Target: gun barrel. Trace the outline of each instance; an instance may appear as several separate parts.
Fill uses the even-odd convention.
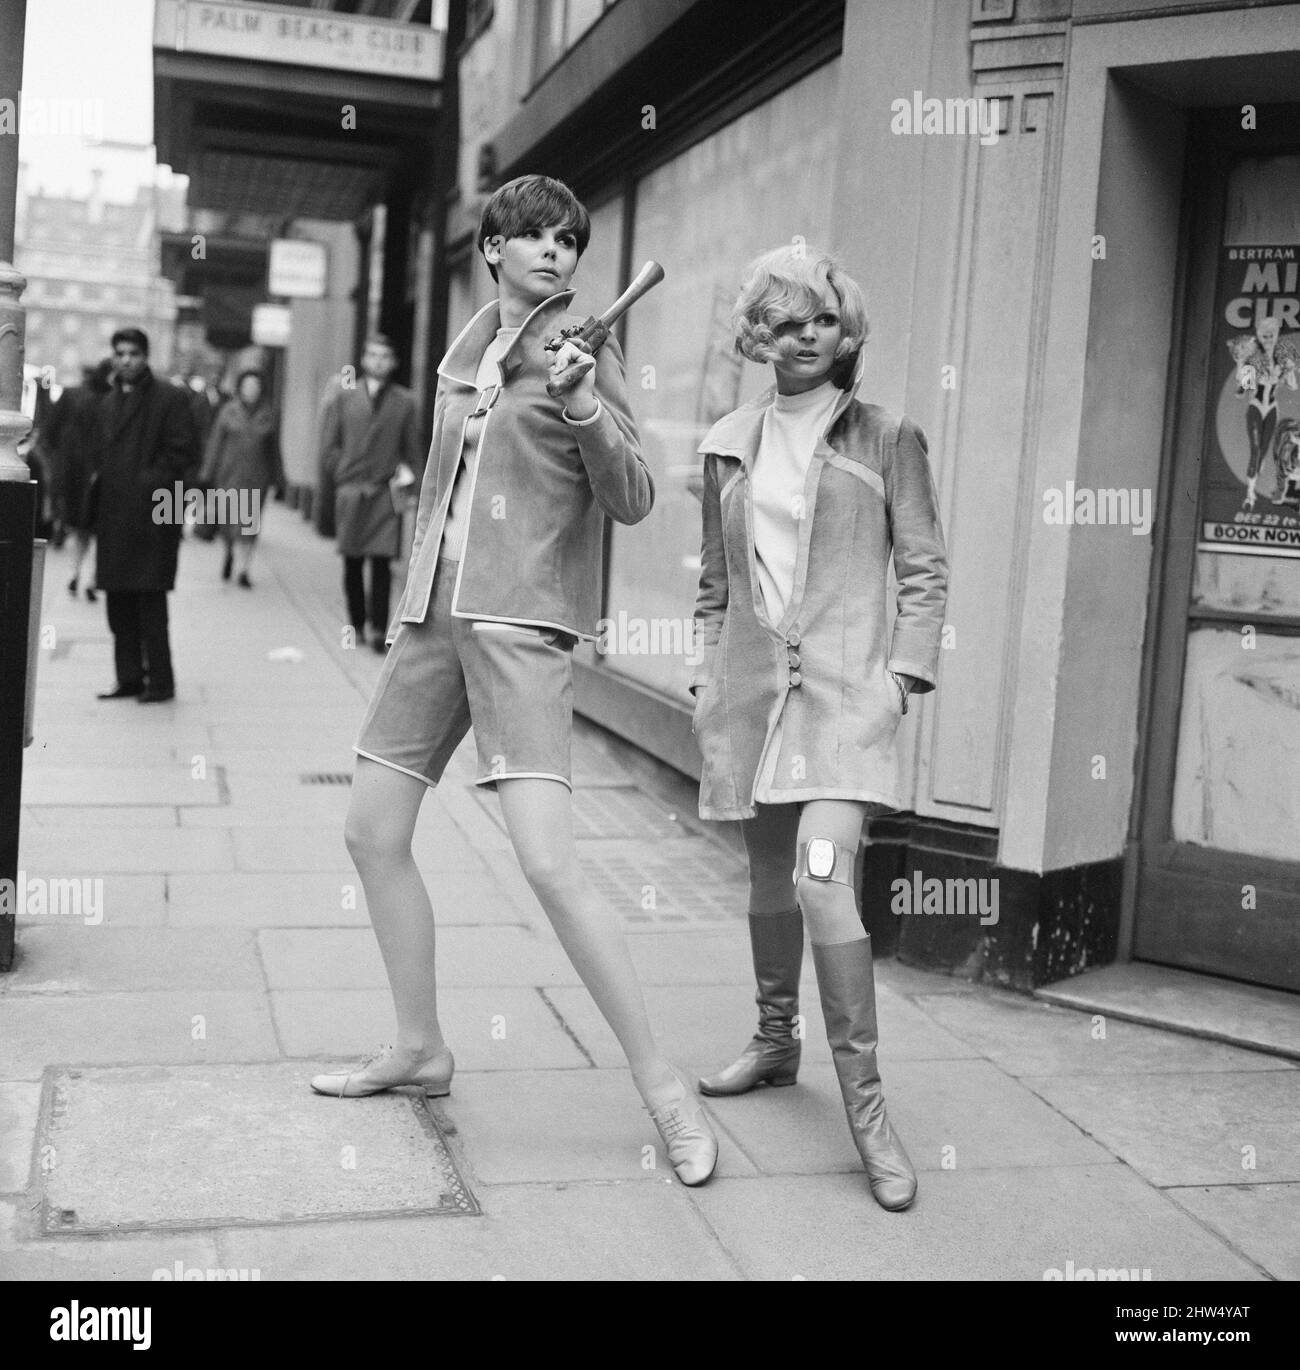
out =
[[[656,261],[648,260],[620,297],[601,315],[599,321],[608,329],[635,303],[665,278],[664,268]]]
[[[569,330],[545,344],[546,350],[557,351],[567,336],[581,341],[594,355],[609,338],[613,324],[637,301],[664,278],[664,268],[658,263],[650,259],[618,299],[598,317],[590,316],[575,330]],[[547,393],[556,399],[572,386],[572,380],[567,384],[547,383]]]

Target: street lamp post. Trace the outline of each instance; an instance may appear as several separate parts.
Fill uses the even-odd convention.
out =
[[[15,924],[14,893],[18,886],[18,846],[24,740],[32,564],[36,509],[36,485],[25,462],[17,454],[17,444],[32,426],[21,410],[25,312],[19,301],[26,282],[13,265],[19,142],[17,120],[21,96],[26,0],[0,0],[0,108],[6,115],[0,130],[0,971],[7,971],[13,963]]]

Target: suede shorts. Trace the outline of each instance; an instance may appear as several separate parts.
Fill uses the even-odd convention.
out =
[[[422,780],[432,788],[438,783],[453,752],[472,726],[477,750],[476,784],[494,789],[499,778],[551,778],[571,789],[572,653],[577,639],[562,630],[453,617],[451,607],[458,563],[439,557],[425,622],[399,624],[353,751]]]

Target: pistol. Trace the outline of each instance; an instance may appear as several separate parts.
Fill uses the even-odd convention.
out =
[[[619,298],[599,316],[589,316],[582,324],[569,326],[545,343],[545,351],[558,352],[565,342],[573,341],[584,350],[594,355],[608,339],[613,325],[633,304],[664,279],[664,267],[650,259]],[[558,398],[574,386],[584,373],[585,369],[574,366],[546,384],[547,393],[554,398]]]

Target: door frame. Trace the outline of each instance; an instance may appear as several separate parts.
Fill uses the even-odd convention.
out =
[[[1240,107],[1189,112],[1186,141],[1183,205],[1165,433],[1157,507],[1167,511],[1151,567],[1135,793],[1131,814],[1127,880],[1131,906],[1126,912],[1132,958],[1300,991],[1300,868],[1289,862],[1208,848],[1173,840],[1171,815],[1188,632],[1191,623],[1240,622],[1239,616],[1191,610],[1208,393],[1212,375],[1211,339],[1229,170],[1243,156],[1300,151],[1300,137],[1240,128]],[[1300,105],[1260,106],[1260,125],[1287,130],[1300,127]],[[1269,633],[1300,636],[1300,619],[1267,620]],[[1243,886],[1255,886],[1256,908],[1242,910]],[[1224,906],[1237,909],[1237,917],[1225,917]]]

